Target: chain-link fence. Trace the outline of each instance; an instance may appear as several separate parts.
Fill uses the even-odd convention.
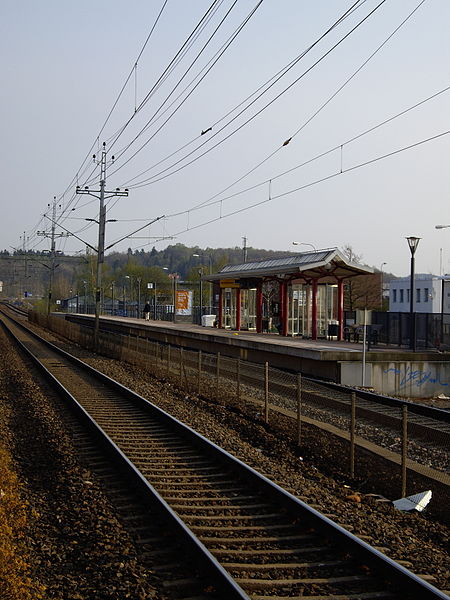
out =
[[[402,496],[431,487],[430,481],[448,490],[450,485],[450,423],[434,420],[411,411],[405,406],[392,406],[358,395],[358,391],[333,389],[325,384],[302,378],[300,374],[287,372],[262,364],[199,351],[150,340],[144,337],[100,331],[98,353],[141,367],[156,377],[167,380],[185,392],[204,396],[229,407],[233,407],[255,420],[270,424],[306,452],[313,447],[324,461],[334,461],[345,476],[362,480],[372,478],[381,458],[387,466],[384,475],[389,471],[392,490]],[[93,350],[93,333],[91,328],[69,322],[61,318],[32,312],[29,316],[30,320],[88,349]]]

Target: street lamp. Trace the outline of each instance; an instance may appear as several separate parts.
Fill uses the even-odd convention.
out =
[[[202,325],[203,307],[203,269],[199,267],[198,271],[199,277],[199,293],[200,299],[199,297],[200,317],[200,325]]]
[[[414,278],[414,256],[419,242],[421,238],[411,236],[406,238],[407,240],[411,255],[410,268],[410,347],[414,353],[416,350],[416,327],[414,309],[414,289],[415,285]]]
[[[132,276],[125,275],[125,278],[128,279],[129,279],[130,285],[130,303],[131,309],[130,311],[132,317],[132,304],[133,300],[132,287]]]
[[[173,296],[173,323],[176,323],[176,308],[177,288],[177,281],[179,277],[180,276],[176,273],[173,273],[169,274],[169,278],[171,278],[173,282],[173,286],[172,290]]]
[[[84,288],[84,314],[87,314],[87,281],[83,280]]]
[[[191,256],[195,257],[202,258],[206,256],[208,258],[209,266],[209,275],[213,274],[212,273],[212,258],[210,254],[200,253],[195,253]],[[212,309],[212,284],[213,283],[209,282],[209,311],[213,310]]]
[[[309,243],[306,243],[294,241],[291,243],[294,245],[307,245],[313,248],[314,251],[317,252],[317,250],[315,246],[313,244]]]
[[[114,316],[114,295],[115,283],[113,280],[111,283],[111,292],[112,300],[111,315]]]
[[[381,300],[380,307],[381,305],[381,310],[383,310],[383,267],[388,263],[384,262],[383,262],[380,267],[380,276],[381,282],[380,280],[381,286]]]
[[[138,286],[138,295],[137,318],[140,318],[140,314],[141,314],[140,310],[141,302],[141,278],[139,277],[137,278]]]

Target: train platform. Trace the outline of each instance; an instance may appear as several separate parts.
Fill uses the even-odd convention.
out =
[[[237,331],[207,327],[181,321],[177,322],[157,321],[115,316],[101,316],[100,321],[102,330],[106,330],[141,336],[159,342],[223,355],[259,363],[269,362],[271,366],[297,371],[309,376],[326,379],[344,384],[370,387],[381,393],[407,397],[432,397],[441,394],[450,396],[450,353],[443,354],[436,351],[414,352],[407,349],[377,345],[364,352],[363,344],[329,339],[312,340],[295,337],[287,337],[269,333],[258,333],[251,331]],[[65,316],[67,320],[83,323],[93,320],[93,316],[72,313]]]

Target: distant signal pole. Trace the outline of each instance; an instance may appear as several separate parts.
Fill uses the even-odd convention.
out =
[[[77,185],[76,194],[86,194],[98,198],[100,202],[99,217],[98,223],[99,227],[97,257],[96,289],[95,298],[94,346],[98,350],[99,330],[99,320],[101,305],[102,266],[104,261],[105,241],[106,211],[105,199],[117,196],[128,196],[128,189],[122,190],[118,188],[113,191],[106,191],[106,181],[107,159],[106,143],[103,141],[103,147],[99,163],[101,168],[99,190],[90,190],[87,185],[83,190]],[[94,163],[97,155],[93,155]],[[111,160],[114,161],[114,155]]]

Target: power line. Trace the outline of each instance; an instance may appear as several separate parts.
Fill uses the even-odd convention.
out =
[[[333,93],[288,139],[289,143],[293,139],[336,97],[373,58],[407,22],[424,3],[426,0],[422,0],[373,52],[369,56]],[[278,147],[244,174],[230,184],[225,188],[215,194],[207,200],[200,203],[198,206],[205,204],[221,195],[255,171],[269,160],[287,145],[285,141],[281,146]],[[447,88],[436,94],[437,95],[447,90]],[[425,102],[434,97],[432,96],[424,101]],[[415,106],[407,110],[411,110]]]
[[[135,189],[150,184],[155,183],[167,178],[189,166],[219,146],[252,121],[288,91],[323,60],[357,29],[384,4],[387,0],[381,0],[381,2],[371,11],[355,26],[327,51],[298,77],[255,113],[235,129],[208,149],[181,166],[164,175],[168,171],[194,154],[218,135],[246,111],[270,89],[304,56],[343,20],[344,16],[358,4],[358,2],[353,5],[323,34],[300,55],[292,65],[270,84],[270,85],[216,132],[211,135],[209,139],[171,165],[160,171],[154,175],[134,185],[128,187]]]
[[[292,189],[274,196],[270,195],[265,199],[227,213],[191,227],[188,227],[173,234],[172,237],[176,237],[185,233],[214,223],[228,217],[236,215],[251,209],[281,198],[317,185],[324,182],[329,181],[339,176],[356,170],[374,163],[396,155],[424,144],[441,138],[450,134],[450,129],[436,135],[419,141],[401,148],[379,156],[369,160],[335,172],[298,187]],[[178,216],[183,213],[179,213],[176,215],[168,215],[167,218],[174,216]],[[163,240],[160,238],[151,243],[156,243]]]
[[[113,172],[115,173],[121,169],[127,164],[139,153],[147,146],[149,142],[153,139],[178,111],[198,87],[239,34],[262,3],[264,0],[260,0],[219,51],[200,72],[206,70],[194,86],[175,109],[171,113],[167,119],[162,124],[138,150]],[[160,119],[178,100],[195,80],[199,74],[191,81],[171,104],[156,118],[158,114],[201,55],[229,14],[232,9],[236,4],[236,0],[225,16],[215,30],[189,67],[157,110],[140,131],[118,154],[119,159],[143,133],[149,128],[151,124]]]

